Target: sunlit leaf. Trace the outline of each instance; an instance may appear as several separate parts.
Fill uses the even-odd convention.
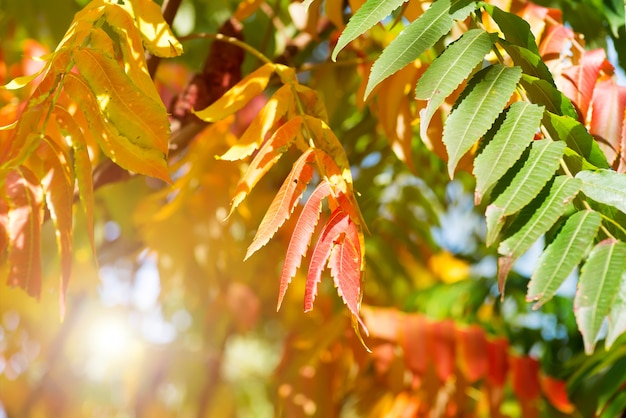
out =
[[[281,118],[286,114],[293,100],[293,94],[291,86],[285,84],[271,97],[251,123],[238,142],[234,145],[224,154],[219,158],[225,160],[234,161],[249,157],[261,144],[266,136],[278,121]]]
[[[392,13],[396,9],[407,0],[392,0],[388,1],[370,0],[364,3],[353,15],[341,34],[333,51],[331,57],[334,62],[338,54],[346,45]]]
[[[510,98],[521,75],[521,69],[517,67],[508,67],[497,64],[486,68],[475,75],[470,82],[468,88],[472,90],[467,95],[450,115],[444,127],[443,140],[448,153],[448,173],[452,179],[458,161],[491,126]]]
[[[606,57],[605,50],[601,48],[591,51],[586,51],[581,58],[579,65],[572,66],[564,69],[562,79],[559,85],[560,90],[574,102],[580,111],[583,119],[586,120],[597,78],[599,74],[601,66]]]
[[[326,181],[322,181],[311,195],[306,203],[294,228],[293,233],[288,246],[281,274],[278,299],[277,310],[280,308],[289,283],[295,275],[297,270],[300,266],[302,258],[306,253],[319,218],[322,207],[322,200],[330,194],[331,190],[329,185]]]
[[[302,118],[298,116],[281,125],[261,147],[246,171],[236,189],[231,205],[230,213],[232,213],[246,197],[257,183],[271,168],[280,158],[283,154],[290,146],[300,131],[302,123]]]
[[[5,180],[5,193],[9,207],[7,229],[9,241],[8,254],[9,274],[7,283],[11,286],[18,286],[26,290],[28,294],[38,299],[41,292],[42,269],[41,260],[41,225],[43,221],[43,192],[38,180],[32,171],[23,166],[8,173]]]
[[[516,102],[511,105],[506,114],[506,118],[493,137],[474,161],[473,173],[476,178],[475,203],[479,204],[485,192],[498,181],[519,158],[532,140],[537,129],[543,113],[542,107],[523,102]]]
[[[620,281],[619,289],[608,316],[608,330],[605,343],[606,348],[610,349],[618,338],[624,333],[626,332],[626,268],[625,268]]]
[[[214,122],[223,119],[239,110],[249,102],[253,98],[259,95],[266,87],[272,74],[274,73],[274,64],[265,64],[248,75],[220,97],[219,99],[203,110],[192,111],[197,117],[207,122]]]
[[[265,245],[282,225],[290,216],[312,177],[313,173],[312,160],[315,153],[310,148],[307,152],[303,153],[300,157],[294,164],[290,173],[277,193],[261,223],[255,236],[246,253],[245,259],[249,258],[252,254]]]
[[[469,0],[438,0],[421,16],[402,31],[382,53],[373,65],[365,92],[365,99],[374,88],[383,80],[416,59],[452,28],[455,19],[460,20],[464,19],[475,7],[474,3],[468,4]]]
[[[582,180],[582,190],[585,195],[596,201],[616,208],[625,213],[626,213],[626,174],[618,173],[611,170],[600,170],[596,171],[582,171],[577,174],[576,178]]]
[[[583,338],[586,354],[593,354],[597,337],[604,319],[610,312],[620,290],[620,282],[626,268],[626,244],[613,239],[606,239],[595,246],[581,270],[577,291],[574,301],[575,314],[578,326]]]
[[[137,26],[142,36],[144,44],[147,50],[153,54],[162,57],[172,57],[181,55],[183,51],[183,47],[173,34],[169,26],[163,18],[160,7],[151,0],[130,0],[130,4],[136,21]]]
[[[549,188],[547,196],[535,210],[534,206],[531,213],[520,212],[519,219],[525,223],[520,229],[500,243],[497,251],[503,256],[498,259],[498,279],[500,291],[503,294],[505,280],[515,260],[530,248],[558,219],[565,211],[580,189],[582,183],[578,180],[559,175]]]
[[[517,212],[529,203],[532,199],[536,197],[557,169],[559,162],[565,148],[565,142],[555,142],[548,140],[539,140],[532,143],[529,157],[522,167],[515,175],[508,186],[486,210],[487,232],[487,245],[491,245],[495,240],[503,225],[503,218]]]
[[[491,4],[484,4],[483,7],[489,13],[505,36],[506,42],[526,48],[535,54],[539,55],[537,44],[529,24],[524,19],[517,15],[503,10]]]
[[[493,44],[494,40],[493,36],[480,29],[472,29],[467,32],[458,40],[449,46],[428,68],[418,81],[415,92],[417,99],[428,100],[428,104],[426,108],[420,111],[420,136],[426,137],[427,129],[433,114],[443,102],[460,84],[463,80],[467,78],[477,65],[481,63]]]
[[[560,286],[573,270],[577,264],[578,265],[593,241],[601,222],[601,217],[599,213],[592,211],[580,211],[570,217],[560,231],[555,239],[540,256],[535,270],[532,275],[528,285],[527,301],[538,301],[532,309],[537,309],[543,304],[552,298]]]
[[[596,137],[600,146],[603,150],[610,164],[612,164],[619,155],[622,132],[626,123],[626,86],[618,86],[614,78],[611,78],[597,82],[593,92],[590,127],[590,133]],[[626,150],[622,150],[622,154],[626,154]]]

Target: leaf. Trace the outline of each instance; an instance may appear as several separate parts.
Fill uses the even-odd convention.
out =
[[[263,177],[288,149],[300,131],[302,123],[302,118],[297,116],[279,127],[265,143],[261,147],[248,167],[243,177],[238,185],[231,203],[230,213],[232,213],[246,197],[261,178]]]
[[[599,144],[607,158],[611,165],[619,155],[622,132],[626,124],[626,87],[617,85],[614,77],[597,81],[593,94],[591,110],[590,133],[598,139]],[[622,150],[623,155],[626,150]]]
[[[38,180],[32,171],[23,166],[8,173],[5,180],[5,191],[9,206],[7,230],[9,242],[8,257],[9,268],[7,285],[18,286],[27,291],[29,295],[39,299],[41,291],[42,268],[41,261],[41,225],[43,221],[43,193]]]
[[[546,81],[553,85],[555,84],[551,73],[547,66],[538,54],[526,48],[516,45],[511,44],[505,41],[499,42],[512,59],[514,64],[521,67],[524,73]]]
[[[219,157],[220,159],[232,161],[240,160],[249,156],[260,146],[269,132],[277,122],[281,118],[286,114],[293,101],[293,94],[291,86],[285,85],[276,91],[272,97],[267,102],[263,108],[250,124],[238,142],[229,149],[226,153]]]
[[[89,129],[97,140],[101,148],[107,157],[125,169],[169,181],[169,175],[164,153],[157,149],[144,147],[127,137],[114,126],[103,119],[96,99],[85,82],[77,75],[69,72],[64,79],[64,90],[71,97],[75,99],[89,124]]]
[[[568,116],[575,120],[578,116],[575,108],[569,99],[552,84],[545,80],[527,74],[523,74],[519,82],[524,89],[528,98],[532,103],[545,105],[546,109],[554,114]]]
[[[535,54],[539,55],[537,44],[529,24],[522,18],[512,13],[506,12],[495,6],[488,4],[483,4],[484,9],[489,13],[503,33],[507,41],[512,44],[526,48]]]
[[[92,167],[87,147],[84,141],[84,136],[83,132],[72,115],[59,105],[56,105],[54,115],[61,131],[70,137],[74,155],[73,162],[80,204],[85,215],[88,236],[94,257],[97,260],[94,233],[94,193]]]
[[[456,335],[458,350],[459,367],[469,382],[473,383],[485,376],[487,369],[488,360],[486,355],[487,345],[487,339],[484,331],[479,325],[471,325],[466,328],[457,328]]]
[[[510,98],[521,75],[521,70],[518,66],[512,68],[497,64],[484,69],[477,73],[470,82],[468,88],[469,94],[462,100],[458,106],[450,115],[444,127],[443,140],[448,153],[448,173],[452,179],[455,168],[460,159],[491,126]]]
[[[133,12],[137,27],[141,33],[145,47],[151,54],[161,57],[173,57],[181,55],[183,51],[183,47],[173,34],[169,26],[163,18],[160,7],[151,0],[130,0],[130,8]]]
[[[73,257],[72,250],[73,201],[74,183],[73,173],[70,168],[70,160],[68,152],[51,139],[47,138],[41,144],[42,157],[45,173],[41,183],[51,218],[55,227],[55,232],[60,258],[61,269],[60,306],[61,317],[64,318],[65,308],[65,296],[71,274]]]
[[[387,1],[373,0],[369,0],[359,8],[349,20],[349,21],[339,38],[331,56],[332,60],[335,61],[338,54],[346,45],[392,13],[396,9],[407,0],[393,0]]]
[[[570,401],[568,397],[568,392],[566,382],[550,376],[541,376],[541,385],[543,393],[549,401],[551,405],[555,407],[559,411],[566,414],[572,414],[575,410],[575,406]]]
[[[432,322],[430,330],[431,334],[430,348],[431,350],[430,354],[432,357],[437,376],[441,382],[447,382],[450,377],[454,375],[455,367],[456,348],[455,339],[455,327],[454,322],[450,319]]]
[[[265,245],[282,225],[291,215],[296,205],[311,179],[313,174],[312,160],[314,155],[313,148],[304,152],[294,164],[291,171],[276,195],[265,215],[252,242],[248,248],[244,260],[249,258],[252,254]]]
[[[271,76],[274,72],[275,68],[273,64],[268,63],[258,68],[240,81],[217,100],[205,109],[197,111],[192,111],[197,117],[207,122],[213,122],[224,119],[242,108],[253,98],[257,96],[265,90]]]
[[[527,356],[520,356],[512,355],[509,357],[511,368],[511,383],[513,391],[519,400],[524,402],[528,402],[538,399],[541,393],[541,387],[539,377],[540,365],[539,361]]]
[[[381,54],[372,67],[369,79],[365,91],[364,98],[368,97],[372,90],[383,80],[416,59],[451,29],[454,23],[454,19],[463,20],[475,7],[474,3],[468,4],[468,0],[438,0],[432,4],[427,11],[402,31]]]
[[[553,175],[557,168],[565,147],[565,143],[546,140],[539,140],[532,143],[529,157],[520,170],[516,173],[508,187],[499,195],[493,203],[488,206],[486,211],[487,233],[486,240],[488,247],[494,242],[503,225],[503,218],[519,211],[534,199]]]
[[[307,312],[313,309],[313,305],[317,292],[317,286],[321,279],[321,274],[325,267],[336,239],[343,233],[345,234],[348,228],[349,216],[338,207],[330,216],[319,237],[312,255],[306,280],[304,302],[304,311]]]
[[[577,174],[576,178],[582,180],[582,190],[585,195],[596,201],[616,208],[625,213],[626,213],[626,174],[620,173],[610,170],[599,170],[594,172],[590,171],[582,171]]]
[[[165,107],[160,101],[156,102],[142,92],[123,71],[116,61],[109,57],[89,49],[78,49],[72,54],[77,68],[88,84],[97,100],[100,111],[117,130],[121,132],[139,146],[146,149],[160,150],[163,154],[163,159],[168,154],[169,124]]]
[[[509,341],[504,337],[499,337],[493,340],[487,340],[486,354],[487,358],[487,374],[486,379],[489,384],[495,387],[502,388],[506,383],[507,377],[510,365],[508,355]]]
[[[561,83],[559,85],[560,90],[575,103],[581,113],[583,121],[587,119],[588,110],[592,99],[593,93],[600,70],[602,64],[606,58],[604,49],[600,48],[592,51],[585,51],[580,61],[579,65],[569,67],[563,70]]]
[[[611,348],[619,336],[626,332],[626,268],[622,274],[618,292],[615,299],[608,316],[608,330],[605,343],[605,346],[607,350]]]
[[[427,318],[420,314],[407,314],[404,318],[403,325],[399,338],[401,347],[402,347],[406,366],[413,374],[422,377],[425,373],[429,364],[428,359],[427,346],[425,342],[427,341],[430,327]]]
[[[474,161],[473,173],[476,178],[475,203],[479,204],[485,192],[501,178],[521,156],[533,138],[543,114],[543,108],[526,102],[514,102],[506,113],[506,118],[493,137],[476,157]]]
[[[594,139],[580,122],[568,116],[558,116],[550,112],[546,112],[544,116],[543,123],[550,135],[565,141],[568,147],[584,158],[585,161],[591,164],[591,167],[583,163],[580,169],[605,168],[611,167],[607,162],[606,157]]]
[[[300,266],[302,257],[305,255],[316,226],[319,220],[319,216],[322,208],[322,200],[330,194],[331,190],[328,182],[322,181],[313,192],[306,203],[294,228],[293,233],[288,246],[281,274],[278,299],[277,310],[279,310],[288,286]]]
[[[498,275],[499,289],[502,295],[504,294],[504,283],[514,261],[530,248],[534,242],[550,228],[566,210],[569,204],[580,190],[581,184],[579,180],[562,176],[558,176],[549,188],[548,195],[535,210],[534,206],[529,217],[523,210],[519,216],[524,225],[515,233],[500,243],[497,251],[503,256],[498,259]]]
[[[601,223],[601,217],[599,213],[592,211],[579,211],[568,219],[552,243],[544,250],[530,279],[528,286],[527,301],[538,301],[532,308],[537,309],[552,298],[560,286],[582,259],[594,239]]]
[[[367,332],[367,328],[359,315],[359,307],[361,295],[361,264],[362,254],[358,230],[356,224],[348,218],[348,222],[346,230],[334,242],[328,261],[328,266],[338,292],[340,296],[353,315]]]
[[[585,352],[589,355],[593,353],[597,337],[605,317],[609,314],[620,289],[620,282],[626,268],[626,244],[613,239],[606,239],[595,246],[581,270],[577,291],[574,301],[574,310],[578,327],[583,337]]]
[[[466,79],[476,66],[481,63],[493,44],[494,40],[493,36],[480,29],[472,29],[465,33],[456,41],[450,45],[446,49],[428,68],[418,81],[415,92],[416,99],[428,100],[428,106],[420,111],[420,134],[423,138],[427,137],[427,129],[434,113],[448,96]]]

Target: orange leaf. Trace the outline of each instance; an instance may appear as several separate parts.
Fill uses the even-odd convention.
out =
[[[305,312],[312,310],[314,301],[317,293],[317,286],[321,279],[321,274],[325,267],[336,239],[343,233],[344,235],[348,227],[349,216],[338,207],[331,215],[320,235],[312,254],[306,281],[304,301],[304,308]]]
[[[311,195],[304,207],[294,229],[287,251],[281,275],[278,299],[277,310],[279,310],[288,286],[300,266],[302,257],[305,255],[315,228],[319,220],[319,216],[322,206],[322,199],[330,194],[330,186],[326,181],[322,181]]]
[[[248,259],[252,254],[265,245],[282,225],[289,218],[306,187],[312,178],[313,168],[310,163],[313,155],[313,150],[311,149],[302,155],[294,164],[291,171],[276,195],[264,217],[252,242],[248,248],[245,259]]]
[[[47,138],[41,144],[39,149],[43,162],[45,173],[41,181],[48,209],[56,231],[57,244],[59,251],[61,268],[60,305],[61,317],[64,317],[65,307],[65,295],[71,274],[72,264],[72,221],[74,181],[73,174],[70,169],[70,160],[68,152],[51,139]]]
[[[334,242],[328,261],[328,265],[336,287],[339,294],[353,315],[367,332],[367,328],[359,315],[359,307],[361,295],[361,255],[362,251],[357,228],[348,216],[346,229]]]
[[[224,119],[242,108],[255,97],[265,90],[271,76],[274,72],[275,68],[273,64],[268,63],[258,68],[236,84],[225,93],[219,99],[203,110],[193,112],[197,117],[207,122],[215,122]]]
[[[291,144],[300,131],[302,122],[302,118],[299,116],[290,120],[278,128],[273,134],[261,147],[248,167],[235,192],[231,205],[230,213],[232,213],[246,197],[257,183],[271,168],[289,148]]]
[[[540,395],[540,386],[539,375],[540,365],[537,360],[527,356],[520,356],[510,355],[512,387],[514,392],[520,401],[527,402],[537,399]]]
[[[487,358],[487,381],[492,385],[496,387],[502,387],[505,385],[509,366],[508,359],[508,339],[500,337],[494,340],[487,340],[486,352]]]
[[[410,314],[405,317],[404,322],[403,333],[401,337],[401,343],[404,353],[404,357],[407,368],[417,376],[421,377],[425,374],[428,364],[428,355],[426,342],[428,338],[429,328],[428,320],[422,315],[418,314]]]
[[[130,0],[130,5],[136,21],[136,25],[140,32],[146,49],[155,55],[162,57],[173,57],[183,54],[183,48],[172,32],[169,26],[165,21],[162,15],[160,6],[151,0]]]
[[[593,96],[590,127],[590,133],[594,135],[598,141],[599,146],[604,152],[607,157],[608,162],[612,164],[619,154],[621,138],[626,119],[626,87],[617,85],[614,78],[610,78],[603,80],[599,80],[596,84],[593,92]],[[622,148],[622,153],[626,152]]]
[[[225,160],[234,161],[242,159],[252,154],[261,144],[264,140],[266,136],[274,126],[287,112],[293,100],[293,94],[290,86],[284,85],[276,91],[272,97],[267,102],[263,108],[253,120],[238,142],[233,146],[224,154],[219,158]]]
[[[570,402],[566,386],[566,382],[546,375],[541,377],[541,386],[544,394],[551,404],[553,406],[561,412],[566,414],[570,414],[574,412],[574,405]]]
[[[9,269],[8,284],[12,286],[18,286],[26,290],[30,296],[39,298],[41,290],[41,226],[43,218],[43,193],[37,177],[27,168],[23,166],[8,173],[5,182],[5,191],[9,206],[7,229],[9,241],[9,248],[8,255]]]
[[[458,344],[459,365],[465,376],[471,384],[481,378],[485,375],[487,368],[487,359],[486,352],[487,342],[484,330],[480,327],[476,325],[472,325],[464,329],[457,329],[456,335]]]
[[[4,252],[8,246],[8,232],[7,228],[8,222],[8,214],[9,208],[8,204],[5,199],[0,199],[0,254],[4,254]]]

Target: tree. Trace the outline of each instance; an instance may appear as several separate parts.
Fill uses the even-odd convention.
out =
[[[624,61],[624,13],[616,2],[582,2],[592,19],[606,19],[604,30],[589,31],[576,12],[577,2],[561,1],[562,10],[528,2],[416,1],[194,2],[142,0],[67,2],[55,10],[43,5],[35,15],[52,34],[47,41],[16,4],[5,7],[0,94],[0,241],[3,321],[0,329],[2,404],[9,416],[129,415],[134,416],[355,416],[616,416],[626,407],[626,123],[626,88],[616,82],[616,70],[601,47],[610,38]],[[528,261],[528,250],[540,252],[537,262]]]

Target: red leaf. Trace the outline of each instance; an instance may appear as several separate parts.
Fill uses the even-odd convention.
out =
[[[297,116],[279,127],[265,143],[261,147],[246,171],[246,172],[238,185],[232,200],[230,212],[232,213],[248,194],[257,183],[271,168],[280,158],[289,147],[299,132],[302,124],[302,118]]]
[[[336,240],[331,252],[328,264],[336,287],[339,294],[354,316],[365,330],[368,330],[359,315],[359,307],[361,292],[361,248],[357,229],[355,224],[348,218],[347,230]]]
[[[545,59],[551,59],[550,55],[555,55],[557,59],[561,54],[561,53],[574,36],[574,32],[570,29],[564,26],[559,24],[550,27],[544,35],[539,48],[540,55]]]
[[[559,86],[566,96],[574,102],[580,111],[584,123],[587,119],[588,110],[591,102],[596,81],[606,56],[603,49],[598,49],[585,52],[580,61],[580,64],[563,70],[563,83]]]
[[[41,182],[52,221],[55,227],[57,243],[59,250],[62,276],[61,280],[60,305],[61,317],[64,317],[65,305],[65,295],[71,274],[72,264],[72,223],[74,180],[70,167],[70,160],[68,152],[52,140],[47,139],[41,143],[40,150],[44,164],[45,174]]]
[[[541,376],[541,386],[544,394],[552,405],[561,412],[568,414],[574,413],[574,405],[570,402],[565,382],[550,376]]]
[[[325,267],[336,239],[348,229],[349,216],[340,209],[336,209],[331,215],[320,235],[317,242],[312,255],[306,282],[304,301],[304,308],[305,312],[311,311],[317,292],[317,285],[321,280],[321,274]]]
[[[249,258],[252,254],[265,245],[282,225],[289,218],[306,187],[312,178],[313,170],[311,163],[314,154],[312,149],[309,149],[295,162],[290,173],[276,195],[260,225],[258,230],[251,244],[248,248],[245,259]]]
[[[614,78],[609,78],[604,80],[598,81],[593,92],[592,108],[590,126],[590,133],[600,140],[598,142],[607,157],[608,162],[612,164],[618,155],[620,148],[621,137],[625,122],[626,98],[626,87],[616,85]]]
[[[472,383],[483,377],[487,369],[487,363],[486,350],[487,344],[485,332],[482,328],[476,325],[472,325],[464,329],[458,329],[456,334],[457,338],[458,346],[459,364],[461,369],[469,382]]]
[[[496,387],[503,387],[505,384],[509,365],[508,362],[508,340],[504,338],[498,338],[494,340],[488,340],[486,345],[487,363],[487,381],[492,385]]]
[[[514,392],[520,401],[527,402],[537,399],[540,395],[540,388],[539,375],[540,365],[537,360],[527,356],[522,356],[522,357],[510,355],[512,387]]]
[[[9,206],[7,230],[9,241],[9,248],[8,255],[9,269],[8,284],[12,286],[19,286],[26,290],[31,296],[39,298],[41,290],[41,227],[43,216],[43,195],[41,187],[35,175],[25,167],[21,167],[8,173],[5,183],[5,190]]]
[[[430,342],[431,353],[434,360],[434,364],[438,377],[442,382],[446,382],[450,376],[454,375],[455,361],[455,326],[453,320],[443,320],[431,324],[430,332],[431,334]]]
[[[314,231],[319,219],[319,215],[322,207],[322,200],[330,194],[330,186],[326,181],[322,181],[311,195],[304,207],[297,222],[287,250],[286,256],[281,275],[278,299],[277,310],[279,310],[286,291],[289,284],[300,266],[302,257],[304,256],[310,243]]]
[[[401,343],[404,353],[405,362],[408,369],[412,371],[414,375],[421,377],[426,373],[428,357],[426,343],[429,330],[429,325],[427,320],[424,316],[417,314],[410,314],[405,316],[404,323],[403,334],[401,337]]]

